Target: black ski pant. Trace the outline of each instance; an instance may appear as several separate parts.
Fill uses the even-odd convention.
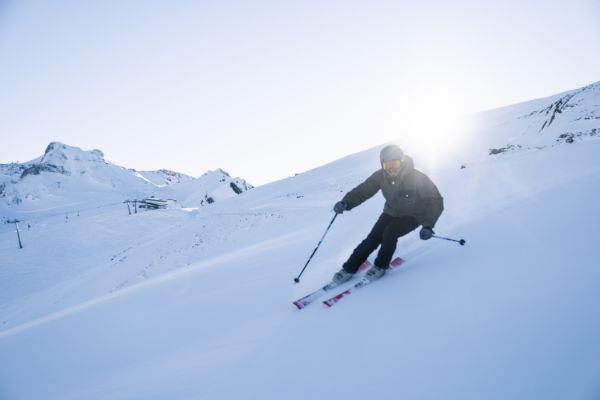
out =
[[[368,235],[355,249],[352,254],[343,266],[346,271],[352,273],[356,273],[359,267],[377,247],[381,245],[379,252],[375,261],[375,265],[382,268],[387,269],[396,249],[398,238],[403,236],[416,229],[420,225],[413,216],[394,217],[384,213],[379,218]]]

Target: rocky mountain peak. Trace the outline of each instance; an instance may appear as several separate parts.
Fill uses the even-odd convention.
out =
[[[85,151],[78,147],[69,146],[59,142],[51,142],[47,147],[40,162],[64,167],[64,164],[68,164],[84,162],[100,162],[105,163],[103,152],[96,149],[89,151]]]

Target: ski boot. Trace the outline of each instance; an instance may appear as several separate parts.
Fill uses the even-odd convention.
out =
[[[375,265],[369,269],[365,274],[365,278],[372,282],[382,277],[387,271],[387,269],[381,268]]]
[[[333,282],[339,285],[351,279],[354,275],[353,273],[348,272],[342,268],[341,270],[335,273],[332,279]]]

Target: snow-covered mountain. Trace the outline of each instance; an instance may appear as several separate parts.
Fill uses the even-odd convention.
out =
[[[128,197],[140,197],[152,192],[156,186],[137,177],[128,170],[110,163],[105,160],[102,152],[98,150],[86,151],[54,141],[48,145],[42,157],[23,164],[12,164],[0,166],[2,176],[0,184],[0,200],[2,214],[51,210],[63,210],[121,202]]]
[[[253,188],[254,187],[241,178],[233,178],[225,171],[221,169],[212,171],[208,171],[198,178],[182,182],[180,184],[171,186],[164,188],[163,193],[173,196],[180,199],[181,203],[190,206],[202,206],[214,203],[216,201],[232,198]]]
[[[561,144],[594,139],[600,137],[600,81],[584,87],[552,96],[492,110],[478,114],[473,120],[473,134],[468,145],[479,152],[479,160],[489,154],[498,154],[504,152],[524,151],[545,148]]]
[[[299,312],[291,302],[326,283],[366,234],[384,207],[381,194],[337,218],[298,285],[292,283],[333,217],[331,206],[378,167],[379,145],[306,172],[197,209],[169,209],[130,215],[120,206],[89,210],[67,220],[53,214],[22,226],[23,249],[19,249],[13,226],[0,226],[0,355],[0,397],[10,399],[295,399],[318,398],[585,400],[600,399],[600,332],[596,227],[600,220],[594,201],[600,194],[600,141],[596,135],[575,135],[572,141],[555,141],[564,132],[590,132],[599,128],[597,86],[574,92],[553,119],[547,110],[567,93],[478,114],[478,130],[460,155],[467,168],[456,168],[456,158],[447,158],[430,170],[415,157],[415,164],[435,181],[445,199],[445,211],[435,227],[437,235],[467,239],[465,247],[441,240],[421,241],[414,232],[400,239],[396,253],[407,261],[402,267],[329,310],[317,303]],[[489,152],[513,144],[509,151]]]
[[[165,170],[140,172],[115,165],[105,160],[104,155],[100,150],[85,151],[77,147],[70,146],[54,141],[48,145],[42,157],[25,163],[0,164],[0,217],[25,217],[32,214],[42,215],[51,209],[53,213],[66,213],[121,203],[128,199],[140,199],[153,196],[175,199],[184,207],[196,207],[229,198],[252,188],[253,187],[241,178],[232,178],[225,172],[221,170],[206,173],[198,179],[176,172]]]

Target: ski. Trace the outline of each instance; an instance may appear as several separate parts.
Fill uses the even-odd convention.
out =
[[[338,302],[344,297],[350,294],[354,291],[364,287],[372,283],[367,278],[363,278],[350,288],[338,294],[331,298],[324,301],[323,302],[326,306],[331,307]],[[394,269],[404,263],[404,259],[398,257],[391,261],[390,265],[390,269]]]
[[[340,285],[332,281],[319,289],[293,302],[294,305],[299,309],[305,308],[307,306],[324,295],[324,294]],[[371,266],[371,262],[367,260],[359,266],[358,273],[367,269]]]

